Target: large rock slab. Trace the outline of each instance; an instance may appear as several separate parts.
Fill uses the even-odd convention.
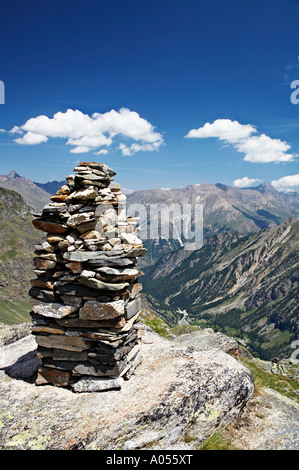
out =
[[[66,305],[58,303],[40,303],[34,304],[32,301],[31,304],[33,304],[33,309],[34,313],[38,313],[39,315],[47,317],[52,318],[60,319],[65,317],[76,311],[79,308],[75,307]]]
[[[124,314],[124,301],[120,300],[111,302],[99,302],[94,300],[90,300],[85,302],[84,306],[80,309],[79,314],[79,319],[90,320],[113,319],[120,316]]]
[[[49,233],[62,233],[66,232],[67,228],[65,225],[53,222],[47,221],[45,221],[41,219],[36,219],[32,221],[32,222],[35,228],[42,231]]]
[[[2,360],[0,374],[0,396],[1,410],[0,445],[1,449],[107,449],[144,449],[154,447],[158,449],[194,449],[214,431],[219,425],[229,423],[234,420],[245,406],[253,391],[253,380],[250,372],[235,359],[219,349],[211,349],[201,350],[191,345],[177,344],[163,338],[146,328],[142,351],[142,360],[129,380],[120,384],[122,389],[97,392],[76,393],[72,390],[46,385],[35,386],[34,379],[38,366],[38,362],[31,362],[32,366],[25,377],[21,372],[26,361],[24,346],[19,350],[19,341],[11,345],[1,347],[0,356],[7,359]],[[34,338],[28,335],[26,342],[31,361],[35,346]],[[3,348],[11,348],[9,354],[3,355]],[[88,390],[89,386],[85,383],[83,389]],[[10,357],[14,357],[14,364],[11,363]]]
[[[214,332],[211,328],[207,328],[203,329],[199,328],[197,330],[187,333],[180,335],[174,339],[174,343],[188,345],[202,350],[209,349],[219,349],[232,356],[236,358],[239,352],[239,346],[237,341],[233,338],[227,336],[220,332]]]

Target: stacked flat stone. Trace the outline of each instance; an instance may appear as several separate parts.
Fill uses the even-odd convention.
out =
[[[33,226],[46,233],[35,247],[34,270],[37,279],[31,280],[32,330],[37,342],[37,354],[42,362],[36,381],[36,385],[47,384],[70,387],[75,391],[103,390],[111,388],[120,388],[122,381],[129,378],[140,361],[140,353],[143,330],[139,320],[141,305],[140,292],[142,287],[138,279],[142,274],[136,266],[139,257],[146,253],[138,236],[138,218],[126,217],[126,196],[121,193],[121,186],[112,179],[116,173],[105,164],[92,162],[80,162],[74,170],[76,173],[67,177],[66,182],[43,209],[42,214],[33,220]]]

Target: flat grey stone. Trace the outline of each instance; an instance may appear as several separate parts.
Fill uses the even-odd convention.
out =
[[[115,389],[119,390],[125,380],[121,377],[114,379],[108,379],[96,378],[84,377],[75,383],[71,385],[72,390],[79,393],[86,392],[95,392],[111,390]]]

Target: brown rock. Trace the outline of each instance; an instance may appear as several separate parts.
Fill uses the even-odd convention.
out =
[[[95,219],[90,219],[92,220],[83,223],[77,226],[76,228],[80,234],[84,233],[88,231],[94,230],[96,225],[96,223]]]
[[[99,239],[101,238],[101,234],[97,231],[95,230],[90,230],[86,232],[85,232],[80,235],[80,238],[87,239]]]
[[[32,221],[32,223],[36,229],[49,233],[63,233],[67,230],[67,226],[53,222],[45,221],[40,219],[36,219]]]
[[[67,267],[74,273],[80,273],[82,272],[84,268],[83,267],[83,263],[77,262],[69,262],[71,263],[67,263],[66,266]]]
[[[40,333],[59,334],[65,334],[65,330],[57,325],[56,327],[52,326],[37,325],[32,327],[32,333],[35,334]]]
[[[56,261],[54,261],[37,257],[35,257],[34,260],[34,266],[38,269],[42,270],[46,270],[53,269],[56,265]]]
[[[60,189],[56,194],[58,193],[59,194],[70,194],[71,190],[70,192],[70,187],[67,185],[63,185]]]
[[[55,249],[55,247],[47,241],[46,240],[43,244],[42,242],[42,248],[46,251],[50,253],[53,253]]]
[[[133,283],[122,295],[122,297],[125,299],[134,299],[138,293],[142,290],[142,284],[140,283]]]
[[[40,258],[47,259],[45,260],[58,261],[63,262],[63,258],[58,254],[52,253],[39,253],[38,256]]]
[[[69,384],[71,374],[68,372],[59,370],[42,368],[38,370],[38,375],[36,381],[36,385],[51,384],[57,386],[68,386]]]
[[[54,284],[48,281],[44,281],[39,279],[31,279],[30,282],[32,286],[40,287],[40,288],[53,290],[54,288]]]
[[[50,199],[55,202],[61,202],[65,201],[68,197],[68,194],[57,194],[53,196]]]
[[[64,239],[65,240],[62,240],[58,242],[58,246],[59,250],[64,251],[70,246],[70,244],[68,240]]]
[[[49,243],[57,243],[64,240],[64,238],[62,236],[54,234],[47,236],[46,239]]]

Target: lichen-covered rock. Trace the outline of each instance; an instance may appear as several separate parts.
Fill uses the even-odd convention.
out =
[[[24,369],[26,354],[24,349],[19,350],[20,345],[19,341],[9,346],[10,350],[6,357],[7,361],[2,361],[0,375],[0,399],[1,405],[0,448],[5,449],[140,449],[154,447],[158,449],[194,449],[219,426],[233,421],[245,406],[253,391],[253,380],[250,372],[235,359],[219,349],[201,350],[193,346],[175,343],[162,338],[151,330],[146,328],[142,351],[143,358],[129,380],[125,380],[120,384],[113,384],[122,389],[97,392],[90,391],[93,384],[96,388],[106,384],[101,380],[90,380],[94,384],[83,383],[79,394],[69,389],[47,385],[35,385],[34,380],[38,367],[38,363],[31,363],[32,367],[22,379],[18,375],[18,365],[23,356],[22,365],[19,369],[19,375]],[[31,360],[35,347],[34,337],[28,336],[26,344]],[[65,381],[68,377],[57,377],[57,381]],[[10,357],[16,358],[12,364]]]
[[[239,348],[238,342],[233,338],[227,336],[220,332],[214,332],[211,328],[207,328],[203,329],[199,328],[197,330],[184,334],[178,336],[174,341],[178,344],[183,344],[195,347],[195,348],[203,350],[206,349],[219,349],[232,356],[236,358],[238,356]]]
[[[10,326],[3,323],[0,323],[0,347],[11,344],[22,338],[27,336],[31,333],[32,325],[31,323],[27,323],[11,325]]]

